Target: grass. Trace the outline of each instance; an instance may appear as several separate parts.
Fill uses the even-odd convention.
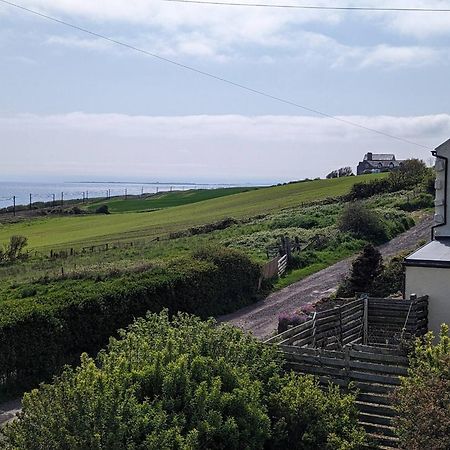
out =
[[[348,177],[331,180],[318,180],[259,189],[151,212],[140,213],[132,212],[124,214],[98,215],[42,218],[12,224],[0,225],[0,244],[5,244],[14,233],[28,237],[29,249],[46,250],[50,248],[93,245],[102,243],[120,241],[130,241],[143,238],[149,239],[157,237],[166,236],[171,232],[187,229],[187,228],[213,222],[229,217],[241,219],[268,214],[305,203],[346,194],[354,183],[379,177],[381,175],[368,175],[360,177]]]
[[[212,199],[254,190],[259,188],[255,187],[234,187],[232,188],[227,188],[207,189],[169,192],[164,192],[143,198],[132,197],[128,199],[118,198],[112,199],[108,201],[100,201],[90,204],[87,209],[94,212],[100,205],[107,205],[110,212],[115,213],[151,211],[190,204]]]
[[[364,246],[362,240],[356,248],[339,248],[334,251],[317,252],[319,261],[302,268],[293,270],[289,272],[284,276],[278,279],[273,288],[275,291],[280,290],[286,287],[326,268],[353,255]]]

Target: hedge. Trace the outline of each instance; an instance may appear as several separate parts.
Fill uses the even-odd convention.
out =
[[[203,318],[231,312],[255,301],[260,270],[259,266],[240,253],[229,250],[216,250],[211,253],[207,251],[169,262],[163,267],[158,267],[143,273],[127,275],[97,282],[93,280],[68,280],[50,284],[44,293],[39,293],[35,297],[17,300],[6,300],[0,303],[0,397],[32,387],[58,373],[62,365],[76,362],[82,352],[96,353],[118,329],[126,326],[138,317],[144,316],[147,311],[158,312],[165,308],[171,313],[182,311],[195,314]]]

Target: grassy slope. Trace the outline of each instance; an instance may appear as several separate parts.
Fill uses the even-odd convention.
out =
[[[149,211],[157,209],[161,209],[195,203],[203,201],[235,194],[250,191],[257,188],[251,187],[237,187],[235,188],[224,188],[166,192],[155,195],[144,199],[136,198],[132,198],[125,200],[122,198],[113,199],[108,201],[101,201],[94,203],[87,208],[93,212],[100,205],[107,205],[110,212],[114,213],[125,212],[130,212]]]
[[[20,234],[29,238],[29,248],[35,249],[61,246],[66,247],[70,245],[85,245],[122,240],[132,240],[137,238],[163,236],[170,232],[220,220],[227,217],[242,218],[268,213],[307,202],[345,194],[355,182],[371,179],[380,175],[368,175],[361,177],[349,177],[332,180],[320,180],[262,189],[252,191],[147,213],[135,213],[47,218],[0,226],[0,243],[5,243],[12,234]]]

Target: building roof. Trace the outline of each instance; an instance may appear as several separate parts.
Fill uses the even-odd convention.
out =
[[[391,161],[395,160],[395,155],[393,154],[380,154],[372,153],[372,161]],[[368,155],[367,153],[364,157],[364,160],[368,160]]]
[[[404,263],[406,266],[427,267],[450,268],[450,238],[441,238],[438,240],[434,240],[421,248],[405,259]]]

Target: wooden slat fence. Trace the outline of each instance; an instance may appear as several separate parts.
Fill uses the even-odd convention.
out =
[[[415,336],[420,336],[426,333],[428,328],[428,296],[406,300],[399,300],[376,298],[370,298],[368,305],[368,335],[367,339],[370,344],[381,346],[396,346],[400,344],[402,340]]]
[[[332,350],[340,349],[351,343],[356,344],[361,343],[386,347],[398,346],[403,339],[408,339],[414,336],[420,336],[426,333],[428,324],[427,318],[428,312],[428,297],[424,296],[420,298],[413,297],[407,300],[395,299],[364,298],[351,301],[339,306],[317,312],[306,322],[293,328],[270,339],[265,342],[298,346],[300,347],[307,346]]]
[[[393,427],[392,421],[396,414],[391,404],[391,394],[400,383],[399,377],[407,375],[408,359],[405,354],[396,349],[380,348],[358,344],[347,345],[342,351],[308,348],[282,344],[278,347],[283,356],[286,369],[300,373],[313,375],[317,377],[322,385],[326,386],[329,382],[340,385],[346,391],[355,389],[357,393],[357,406],[359,410],[359,420],[371,438],[379,445],[395,448],[398,443]]]
[[[379,445],[395,448],[397,443],[392,423],[395,413],[391,405],[391,393],[400,383],[399,377],[407,375],[408,358],[399,344],[404,340],[425,334],[427,330],[428,296],[418,298],[412,296],[408,300],[394,299],[364,298],[352,301],[340,306],[317,312],[309,320],[266,341],[266,343],[277,345],[285,360],[286,368],[301,373],[315,375],[322,384],[334,383],[347,390],[352,386],[358,389],[357,403],[360,413],[360,422]]]

